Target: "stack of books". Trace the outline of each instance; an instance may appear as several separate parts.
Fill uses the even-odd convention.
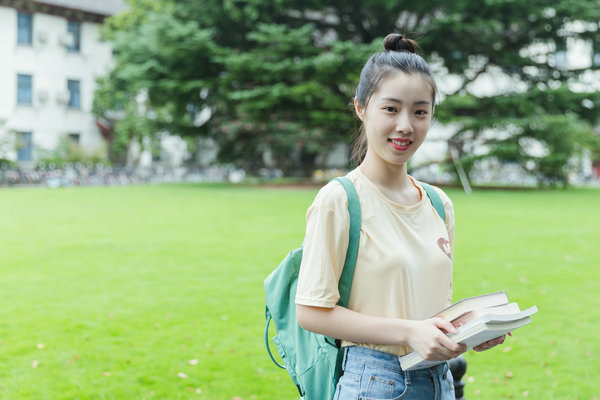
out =
[[[451,322],[457,330],[456,334],[447,335],[457,342],[465,344],[469,350],[478,345],[506,334],[531,322],[530,316],[538,311],[536,306],[521,311],[517,303],[510,303],[506,292],[502,291],[473,297],[466,298],[455,303],[438,313],[433,317],[439,317]],[[425,360],[416,352],[414,351],[400,358],[401,367],[404,371],[408,371],[435,366],[444,361],[431,361]]]

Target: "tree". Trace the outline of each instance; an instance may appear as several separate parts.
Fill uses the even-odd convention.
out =
[[[316,157],[339,142],[350,140],[353,115],[351,104],[354,88],[350,83],[358,81],[357,66],[361,65],[373,50],[373,45],[358,45],[351,42],[336,41],[325,47],[316,47],[314,41],[318,34],[313,24],[307,24],[295,29],[285,25],[269,24],[259,24],[254,31],[247,35],[254,47],[246,51],[232,52],[222,60],[227,69],[222,81],[224,97],[221,99],[228,109],[235,110],[236,123],[222,124],[220,139],[222,158],[232,161],[245,159],[244,153],[251,149],[256,151],[250,160],[260,160],[263,152],[269,149],[274,156],[277,165],[289,174],[294,173],[306,176],[314,167]]]
[[[447,74],[459,82],[451,89],[445,89],[441,95],[445,99],[439,107],[438,119],[443,124],[452,124],[459,127],[450,139],[468,165],[483,157],[494,157],[504,161],[518,161],[535,174],[540,182],[567,183],[567,160],[586,146],[592,146],[599,157],[598,138],[593,136],[593,127],[598,124],[599,106],[600,29],[600,0],[586,1],[576,0],[557,3],[546,0],[537,0],[525,3],[513,0],[431,1],[418,4],[406,1],[388,2],[374,1],[332,1],[318,9],[337,18],[319,18],[318,26],[322,31],[335,30],[339,38],[367,42],[395,30],[399,32],[418,32],[419,41],[439,75]],[[567,64],[566,47],[576,44],[592,45],[584,56],[590,59],[577,65]],[[508,82],[506,86],[487,93],[480,93],[481,80],[492,73],[494,78]],[[297,14],[299,19],[312,20],[316,14],[305,11]],[[532,155],[529,148],[533,142],[543,149],[540,155]],[[477,154],[484,148],[488,153]]]
[[[350,140],[355,123],[349,106],[361,67],[369,54],[380,49],[383,36],[392,31],[416,36],[438,77],[455,84],[440,85],[443,102],[437,107],[439,123],[458,126],[449,143],[457,148],[467,168],[483,156],[521,163],[543,182],[566,183],[567,172],[562,166],[584,146],[597,146],[592,127],[598,123],[598,79],[600,31],[600,1],[569,0],[557,3],[549,0],[534,0],[525,3],[514,0],[441,1],[422,2],[370,0],[271,0],[232,0],[178,1],[132,0],[130,10],[110,22],[107,32],[117,51],[116,67],[104,86],[111,99],[124,99],[131,114],[150,121],[153,130],[195,136],[211,136],[221,144],[221,160],[239,162],[249,170],[263,166],[262,153],[270,148],[279,166],[290,172],[311,170],[317,154],[325,152],[332,143]],[[576,64],[566,64],[566,48],[574,44],[583,44],[593,59]],[[491,78],[506,85],[482,93],[482,81]],[[198,112],[210,109],[209,122],[198,121]],[[139,93],[144,88],[147,95],[140,113]],[[137,123],[119,123],[132,131],[140,129]],[[532,143],[542,151],[531,152]]]
[[[117,121],[115,128],[116,137],[111,148],[118,155],[122,155],[129,140],[138,137],[168,131],[184,136],[207,135],[212,125],[202,123],[198,120],[200,111],[214,103],[216,81],[223,68],[217,59],[221,51],[214,43],[212,29],[201,27],[197,21],[182,19],[177,16],[175,4],[168,1],[135,0],[128,11],[108,21],[105,34],[112,43],[115,54],[115,67],[108,77],[100,78],[94,101],[94,112],[101,117],[111,110],[122,110],[124,118]]]
[[[470,169],[476,161],[492,157],[502,162],[518,163],[537,178],[539,183],[560,184],[564,186],[567,182],[569,160],[575,154],[581,153],[584,148],[599,149],[599,136],[593,135],[593,127],[597,122],[597,113],[592,108],[600,106],[600,93],[574,92],[565,85],[552,90],[542,87],[536,87],[523,93],[512,93],[490,97],[479,98],[469,94],[454,95],[446,99],[442,107],[440,119],[456,121],[461,126],[450,140],[450,145],[460,149],[466,169]],[[475,154],[474,143],[478,144],[480,155]],[[482,116],[476,117],[478,110]]]
[[[458,122],[460,127],[450,140],[469,164],[483,157],[494,157],[500,160],[516,161],[535,174],[540,183],[566,184],[568,171],[566,167],[568,160],[585,146],[592,146],[598,155],[598,140],[593,134],[593,127],[598,124],[600,97],[592,82],[598,82],[598,49],[582,56],[591,56],[589,62],[573,66],[566,62],[566,49],[569,44],[600,42],[600,33],[597,22],[600,16],[600,2],[572,1],[557,3],[539,0],[534,2],[500,1],[449,2],[435,21],[424,33],[422,44],[426,48],[434,50],[434,56],[443,59],[443,65],[452,74],[459,76],[461,82],[457,89],[447,93],[447,98],[441,106],[440,121],[445,122]],[[486,95],[477,94],[477,79],[495,70],[511,80],[508,87]],[[487,153],[475,156],[473,142],[487,148]],[[541,154],[533,155],[531,146],[544,149]],[[442,37],[446,39],[442,42],[437,41]]]

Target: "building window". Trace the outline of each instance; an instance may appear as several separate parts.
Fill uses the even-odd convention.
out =
[[[33,38],[32,29],[32,14],[20,13],[20,11],[17,15],[17,25],[18,29],[17,34],[17,43],[25,45],[32,45],[32,36]]]
[[[73,52],[80,52],[81,34],[81,23],[78,22],[68,21],[67,30],[71,37],[71,41],[67,47],[67,50]]]
[[[32,75],[17,74],[17,104],[28,105],[32,104]]]
[[[32,150],[33,146],[32,139],[32,132],[17,132],[17,141],[16,145],[17,153],[17,161],[32,161]]]
[[[68,142],[71,146],[76,148],[79,147],[80,139],[80,134],[78,133],[70,133],[67,135],[68,141]]]
[[[69,99],[68,106],[72,108],[81,108],[80,97],[80,81],[76,80],[68,80],[67,84],[69,93]]]

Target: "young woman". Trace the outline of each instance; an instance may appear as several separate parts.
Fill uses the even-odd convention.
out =
[[[400,368],[398,357],[414,350],[426,359],[444,361],[456,357],[467,349],[445,335],[456,331],[451,324],[442,318],[429,318],[450,304],[452,284],[452,255],[454,235],[454,214],[451,200],[437,187],[444,206],[447,220],[441,220],[418,182],[407,174],[407,163],[423,142],[430,127],[436,99],[436,86],[429,66],[416,52],[416,43],[397,34],[389,34],[384,40],[384,52],[374,54],[366,63],[362,71],[354,102],[356,113],[362,122],[362,129],[355,152],[360,166],[348,174],[358,192],[362,214],[360,243],[348,308],[338,306],[338,281],[342,271],[348,240],[349,219],[346,194],[340,183],[332,182],[321,189],[307,213],[307,227],[296,298],[298,322],[306,329],[340,339],[345,348],[344,373],[338,384],[335,399],[454,399],[452,378],[446,362],[427,369],[405,372]],[[503,342],[503,337],[480,346],[479,351]]]

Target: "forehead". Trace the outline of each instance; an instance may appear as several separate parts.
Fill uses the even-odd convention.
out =
[[[419,73],[409,74],[402,72],[394,72],[393,74],[382,79],[372,96],[372,100],[377,101],[383,101],[386,99],[396,99],[401,101],[410,103],[427,101],[431,103],[433,100],[433,89],[431,83]]]

